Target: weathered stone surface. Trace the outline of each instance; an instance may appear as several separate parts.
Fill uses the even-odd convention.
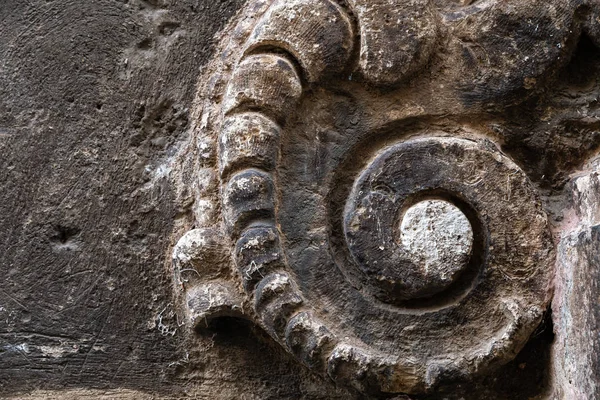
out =
[[[315,318],[310,312],[302,312],[297,314],[291,319],[286,328],[285,336],[285,340],[291,352],[310,368],[320,370],[326,368],[326,360],[324,359],[331,351],[336,342],[336,339],[326,326]]]
[[[285,58],[277,55],[263,54],[257,54],[249,57],[242,61],[235,71],[225,96],[224,104],[225,112],[229,113],[239,110],[259,110],[267,115],[271,116],[278,121],[284,120],[295,105],[301,94],[302,90],[300,78],[293,64]]]
[[[81,4],[69,0],[33,1],[0,7],[0,139],[0,231],[5,239],[0,254],[5,279],[0,284],[0,397],[67,398],[264,398],[583,399],[598,397],[598,353],[597,165],[586,163],[598,153],[600,106],[599,5],[596,0],[471,1],[325,0],[210,2],[143,0]]]
[[[590,169],[580,176],[574,178],[567,188],[571,196],[571,208],[561,233],[558,247],[557,280],[557,287],[553,305],[553,311],[556,335],[556,343],[553,350],[554,360],[554,378],[556,382],[555,396],[559,398],[580,399],[596,398],[600,396],[600,254],[600,162],[590,164]]]
[[[233,176],[228,183],[223,195],[223,203],[225,220],[231,233],[237,235],[245,228],[251,224],[253,220],[260,220],[264,218],[273,218],[275,210],[274,198],[275,192],[273,180],[270,174],[254,169],[248,169],[240,172]]]
[[[182,392],[185,384],[170,377],[187,351],[177,345],[184,340],[172,294],[172,273],[165,258],[170,254],[171,234],[185,212],[169,179],[170,159],[187,131],[199,67],[206,63],[213,52],[213,36],[225,26],[242,2],[199,3],[192,1],[11,1],[0,4],[0,236],[0,271],[0,397],[26,398],[29,391],[72,388],[106,388],[108,394],[120,388],[124,393],[154,392],[157,397]],[[45,398],[69,398],[59,391],[37,396]]]
[[[235,110],[240,93],[252,93],[253,111],[277,122],[279,152],[275,161],[273,140],[251,146],[254,157],[247,157],[222,178],[224,215],[233,238],[243,237],[236,250],[241,281],[255,304],[256,322],[304,363],[313,339],[293,346],[283,341],[284,330],[291,333],[300,315],[316,315],[325,330],[342,339],[331,353],[329,376],[337,382],[370,395],[439,390],[453,381],[485,374],[514,358],[539,324],[550,299],[555,254],[548,221],[535,183],[487,138],[486,124],[497,124],[498,115],[478,116],[477,126],[455,120],[436,120],[437,113],[478,113],[488,105],[483,101],[472,101],[460,94],[478,90],[449,84],[462,70],[462,65],[448,66],[465,54],[451,43],[447,60],[437,59],[432,53],[440,31],[451,41],[467,32],[486,46],[510,47],[504,42],[485,44],[488,27],[517,16],[534,14],[541,4],[517,6],[494,2],[470,5],[357,2],[347,4],[361,33],[357,81],[333,75],[326,85],[334,91],[310,89],[299,99],[279,83],[294,80],[273,78],[273,86],[262,77],[280,68],[269,60],[281,57],[276,47],[255,47],[255,34],[231,52],[232,66],[230,89],[223,93],[226,116]],[[422,229],[409,235],[407,220],[418,226],[411,206],[441,198],[457,210],[446,219],[451,227],[428,240]],[[499,111],[514,103],[512,87],[493,87],[495,67],[487,64],[474,71],[487,79],[462,74],[470,84],[490,86],[493,104]],[[294,3],[273,4],[260,20],[259,26],[280,26],[287,18],[280,10],[289,6],[291,19],[312,21],[314,14]],[[257,176],[273,176],[273,190],[253,190],[254,184],[235,195],[231,189],[248,170]],[[542,13],[538,25],[551,24],[559,29],[574,21],[577,5],[561,4],[547,21]],[[533,65],[543,74],[560,64],[558,53],[545,51],[543,45],[530,51]],[[423,94],[436,87],[436,96],[414,97],[412,92],[394,85],[411,75],[425,86],[413,92]],[[403,24],[378,25],[387,7],[402,7]],[[392,47],[391,36],[399,37],[404,23],[417,32],[402,50]],[[285,43],[278,46],[293,55],[304,69],[311,57],[317,65],[323,65],[320,54],[304,51],[303,59]],[[519,80],[524,68],[512,65],[499,68],[511,79]],[[525,43],[534,42],[529,31],[516,29],[512,39]],[[236,143],[220,141],[221,158],[236,150]],[[217,135],[229,135],[230,123],[213,123]],[[415,73],[431,58],[433,74],[426,77]],[[441,19],[416,18],[414,13],[439,14]],[[394,106],[407,102],[421,104],[413,110]],[[364,88],[365,84],[386,85],[383,91]],[[251,51],[260,48],[262,59],[255,62]],[[246,218],[231,211],[236,209],[251,211]],[[330,367],[339,364],[337,359],[348,361],[347,367]],[[409,119],[418,116],[422,121],[412,125]],[[506,113],[504,123],[510,124],[512,115]],[[322,50],[317,34],[314,47]],[[540,87],[533,79],[525,85]],[[511,62],[510,54],[498,61]],[[563,44],[567,34],[556,38]]]
[[[473,230],[468,219],[460,209],[449,202],[444,200],[423,200],[410,207],[402,217],[400,227],[400,241],[405,248],[410,259],[414,260],[425,277],[424,281],[430,285],[434,283],[439,291],[444,289],[458,278],[459,274],[467,268],[473,245]]]
[[[283,255],[280,246],[279,236],[275,227],[271,225],[253,227],[244,231],[237,243],[235,248],[236,264],[238,270],[246,288],[251,290],[257,282],[270,273],[275,271],[284,266]]]
[[[194,229],[187,232],[178,242],[173,251],[173,263],[178,281],[181,285],[190,280],[197,281],[197,278],[208,279],[218,278],[224,275],[225,267],[229,261],[230,254],[227,248],[223,236],[218,230],[212,229]]]
[[[345,398],[346,393],[314,377],[276,346],[255,337],[265,334],[245,324],[226,320],[210,323],[226,334],[198,336],[191,343],[185,314],[173,292],[182,290],[168,260],[176,240],[192,227],[221,229],[214,216],[221,222],[220,206],[210,201],[212,195],[219,187],[218,170],[192,167],[196,160],[189,159],[181,177],[173,177],[171,159],[196,124],[194,98],[199,73],[218,49],[218,38],[229,31],[227,23],[239,11],[244,1],[149,0],[97,1],[52,0],[0,1],[0,242],[0,399],[100,399],[239,398],[242,393],[249,399],[284,398]],[[224,266],[219,255],[205,270],[203,260],[197,273],[219,277]],[[199,165],[217,153],[198,143]],[[199,276],[191,270],[180,277],[189,284]],[[205,196],[190,204],[196,192]],[[192,222],[192,210],[198,218]]]
[[[208,328],[211,320],[215,318],[230,317],[244,317],[243,300],[236,287],[229,282],[220,280],[215,280],[199,285],[197,285],[187,292],[186,304],[188,312],[188,323],[196,329]]]
[[[581,31],[581,21],[577,16],[582,10],[582,2],[557,0],[552,1],[536,0],[524,2],[517,0],[507,1],[479,1],[467,6],[447,10],[443,15],[448,27],[448,45],[453,54],[448,61],[456,63],[453,74],[457,80],[456,87],[464,104],[479,104],[490,109],[504,103],[519,103],[545,85],[548,81],[568,60]]]
[[[509,280],[518,279],[527,280],[540,272],[552,269],[551,243],[546,220],[532,188],[517,167],[498,153],[464,140],[441,138],[410,141],[385,149],[361,172],[350,193],[344,214],[344,231],[350,252],[359,269],[370,278],[368,285],[373,287],[373,295],[387,302],[399,302],[420,298],[429,298],[448,288],[455,280],[436,273],[431,274],[422,266],[421,255],[413,253],[413,249],[398,239],[398,226],[407,208],[430,195],[445,198],[462,208],[470,217],[478,238],[473,246],[478,258],[469,267],[470,249],[457,266],[446,265],[451,275],[463,271],[460,288],[451,291],[451,298],[461,297],[481,270],[482,264],[486,264],[487,279],[493,279],[491,274],[494,269]],[[444,244],[431,235],[430,251],[439,253],[445,251]],[[540,296],[542,305],[547,295]],[[492,287],[503,286],[497,281]],[[517,197],[510,198],[513,193],[519,193]],[[524,223],[517,223],[516,219],[522,219]],[[542,283],[541,292],[547,290]]]
[[[345,69],[353,49],[354,37],[353,29],[349,18],[341,7],[332,0],[277,0],[270,8],[253,31],[247,44],[247,52],[272,51],[273,46],[289,53],[302,68],[305,78],[310,82],[318,82],[328,75],[341,72]]]
[[[549,88],[558,75],[598,64],[582,52],[591,45],[582,31],[595,38],[593,28],[599,7],[579,2],[410,2],[353,0],[339,7],[323,2],[277,2],[263,7],[256,27],[241,22],[225,53],[230,61],[215,60],[212,72],[222,83],[206,87],[202,119],[215,118],[204,126],[201,138],[221,137],[214,169],[241,152],[239,142],[222,138],[245,137],[245,132],[278,132],[265,140],[251,140],[248,153],[221,175],[221,202],[237,262],[229,264],[254,305],[249,317],[301,362],[349,390],[376,397],[405,393],[426,397],[453,391],[454,398],[504,398],[501,386],[487,385],[485,375],[497,372],[507,382],[511,380],[511,366],[533,364],[540,374],[536,384],[522,384],[517,391],[530,397],[548,390],[548,335],[538,342],[534,333],[549,309],[555,263],[555,247],[550,228],[557,229],[560,210],[549,205],[553,195],[544,188],[558,188],[574,165],[549,156],[568,149],[564,142],[537,144],[550,119],[562,137],[567,135],[568,108],[590,103],[587,93],[573,87],[572,77],[560,82],[575,93],[572,102],[561,102],[562,91]],[[520,150],[541,147],[555,170],[546,177],[526,162],[533,157]],[[324,53],[343,60],[350,48],[343,36],[352,28],[359,39],[347,66],[325,62]],[[556,111],[556,119],[532,118],[530,114],[546,105]],[[593,122],[584,122],[579,142],[587,144],[595,134]],[[545,355],[515,364],[534,350],[523,349],[527,342]],[[309,85],[288,73],[299,66]],[[239,184],[248,173],[259,178],[256,184]],[[314,32],[332,32],[326,42],[323,34],[303,35],[312,25]],[[326,26],[318,24],[317,14],[332,21]],[[349,29],[344,11],[355,26]],[[252,127],[246,113],[253,112]]]
[[[376,85],[395,85],[413,74],[427,63],[435,48],[438,31],[436,17],[429,0],[392,1],[388,0],[361,1],[351,0],[349,2],[357,18],[361,37],[359,67],[366,80]]]
[[[257,113],[242,113],[233,115],[226,120],[220,138],[220,161],[219,168],[222,176],[227,176],[229,172],[248,167],[254,167],[269,171],[274,170],[278,155],[278,147],[280,136],[280,127],[264,115]]]

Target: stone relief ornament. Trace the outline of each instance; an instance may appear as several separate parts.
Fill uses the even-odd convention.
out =
[[[201,74],[191,144],[184,154],[184,173],[193,192],[195,224],[179,241],[172,252],[175,280],[190,326],[199,329],[221,315],[253,320],[300,363],[336,383],[367,394],[428,392],[442,383],[486,373],[514,358],[538,325],[551,300],[555,250],[549,219],[540,195],[541,180],[531,178],[529,169],[503,149],[521,133],[511,133],[510,111],[544,94],[556,79],[556,72],[570,61],[581,35],[600,41],[598,5],[590,1],[454,0],[301,0],[253,1],[235,18],[212,63]]]

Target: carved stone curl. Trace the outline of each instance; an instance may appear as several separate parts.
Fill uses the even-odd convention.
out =
[[[548,247],[545,217],[536,203],[534,192],[522,171],[498,152],[464,139],[430,138],[405,142],[386,149],[362,172],[355,184],[347,202],[344,218],[344,231],[352,258],[367,279],[364,284],[378,297],[387,302],[401,304],[414,299],[425,298],[432,301],[445,291],[454,301],[470,289],[482,266],[486,265],[486,281],[498,293],[506,277],[528,278],[538,273],[539,261],[546,258]],[[523,294],[520,290],[514,297],[521,298]]]
[[[186,309],[191,324],[198,329],[212,317],[232,314],[253,320],[304,365],[342,385],[367,393],[422,393],[445,381],[481,374],[514,358],[539,323],[550,299],[554,251],[545,213],[528,176],[477,129],[459,118],[440,124],[443,116],[484,114],[490,100],[501,109],[516,102],[513,94],[534,89],[568,48],[569,37],[591,28],[573,17],[580,5],[555,1],[551,4],[559,13],[536,15],[548,4],[521,6],[513,1],[488,1],[465,6],[443,1],[350,1],[347,9],[330,0],[273,1],[272,5],[256,1],[247,6],[259,13],[256,20],[242,20],[212,71],[216,76],[203,94],[206,102],[196,135],[198,169],[206,177],[197,188],[197,230],[183,237],[174,250],[175,273],[186,294]],[[546,38],[518,29],[513,40],[529,52],[531,70],[519,67],[520,58],[505,68],[502,78],[493,62],[473,62],[482,47],[488,46],[493,59],[496,43],[490,34],[498,21],[520,21],[526,15],[544,31],[551,29],[564,48],[550,55],[534,47]],[[414,74],[429,61],[439,68],[441,83]],[[447,58],[432,61],[435,48],[440,45],[440,30],[446,33]],[[426,96],[419,97],[400,85],[412,77]],[[481,48],[465,49],[467,37],[481,39]]]

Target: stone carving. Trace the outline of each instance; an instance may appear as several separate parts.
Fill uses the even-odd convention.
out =
[[[239,21],[212,70],[213,77],[204,87],[195,135],[196,227],[179,240],[173,255],[176,280],[183,295],[190,324],[199,330],[215,317],[236,316],[253,320],[301,362],[319,374],[364,393],[421,393],[453,379],[482,374],[514,358],[537,326],[549,303],[555,254],[547,218],[535,186],[524,171],[494,144],[502,139],[469,122],[470,117],[493,120],[496,114],[542,90],[557,66],[566,63],[582,30],[598,41],[597,6],[583,1],[381,1],[280,0],[269,3],[254,1],[248,6],[255,14]]]

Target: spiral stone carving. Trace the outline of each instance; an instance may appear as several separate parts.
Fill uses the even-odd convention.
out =
[[[555,250],[543,207],[529,178],[487,135],[457,117],[439,130],[440,118],[450,113],[484,113],[486,96],[468,97],[494,83],[496,70],[479,65],[466,75],[476,87],[430,84],[435,96],[420,100],[398,85],[412,78],[432,57],[442,29],[449,33],[453,60],[472,56],[451,41],[467,34],[459,23],[483,13],[512,18],[532,10],[524,6],[506,14],[506,2],[484,2],[462,7],[438,2],[350,1],[348,5],[326,0],[282,1],[252,4],[263,13],[254,21],[242,21],[223,54],[233,61],[220,69],[221,84],[213,84],[204,117],[204,132],[196,139],[203,180],[197,196],[197,228],[183,237],[173,251],[176,277],[183,287],[188,318],[196,329],[212,318],[230,314],[254,321],[291,354],[316,373],[363,393],[423,393],[447,381],[484,373],[514,358],[539,323],[549,301]],[[549,21],[566,42],[576,6],[554,5],[562,10]],[[554,60],[531,50],[538,77]],[[218,211],[216,218],[207,218],[204,210]],[[508,107],[514,100],[500,95]],[[511,79],[523,72],[510,69]],[[395,21],[380,20],[398,15]]]
[[[344,230],[350,253],[376,296],[391,302],[431,297],[456,285],[461,286],[474,279],[486,258],[494,263],[487,265],[486,277],[491,280],[494,267],[503,276],[525,278],[536,272],[537,260],[542,259],[547,248],[539,239],[544,237],[544,223],[530,225],[532,237],[524,232],[524,227],[515,222],[524,215],[532,215],[536,221],[545,221],[536,204],[534,192],[527,184],[527,179],[517,167],[499,154],[464,139],[432,138],[401,143],[384,150],[359,176],[349,196],[344,214]],[[519,252],[530,254],[536,262],[529,258],[512,261],[506,258]],[[502,246],[490,245],[489,240],[502,241]]]

